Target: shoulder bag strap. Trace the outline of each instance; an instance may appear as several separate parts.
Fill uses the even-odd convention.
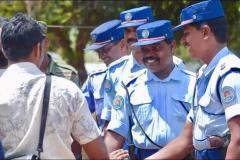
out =
[[[46,123],[48,111],[50,95],[51,83],[51,75],[46,75],[46,79],[44,91],[43,104],[41,119],[40,129],[39,136],[39,140],[37,149],[38,155],[38,159],[40,159],[40,153],[43,152],[43,142],[45,130]]]

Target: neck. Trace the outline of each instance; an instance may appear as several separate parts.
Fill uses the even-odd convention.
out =
[[[168,77],[174,68],[175,66],[175,65],[173,62],[168,65],[170,66],[165,67],[167,68],[163,70],[163,72],[154,73],[158,78],[162,80]]]
[[[209,48],[206,55],[203,59],[203,62],[208,65],[217,54],[219,51],[225,47],[226,47],[226,43],[216,43],[215,45],[211,45],[210,44],[211,48]]]
[[[44,57],[44,59],[40,67],[40,69],[42,72],[46,72],[47,69],[49,64],[49,59],[48,54],[45,54]]]

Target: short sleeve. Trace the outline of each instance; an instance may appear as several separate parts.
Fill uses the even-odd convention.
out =
[[[112,87],[114,86],[111,78],[109,72],[107,72],[106,79],[104,83],[105,83],[104,86],[104,105],[101,116],[101,119],[109,121],[111,119],[111,115],[112,103],[115,93],[115,89]]]
[[[240,115],[240,73],[232,72],[233,73],[229,73],[226,77],[225,76],[220,84],[220,95],[222,104],[225,110],[225,114],[227,121],[234,117],[238,115]]]
[[[107,129],[115,132],[121,135],[125,138],[127,139],[129,132],[129,122],[130,114],[128,96],[127,98],[126,92],[124,88],[119,86],[115,97],[113,101],[112,115],[111,118],[110,122],[107,128]]]
[[[76,101],[73,105],[75,106],[76,110],[74,116],[73,124],[72,129],[72,134],[75,140],[76,140],[81,144],[85,144],[90,142],[100,136],[100,132],[88,108],[88,104],[87,104],[86,100],[81,92],[79,91],[76,96]]]

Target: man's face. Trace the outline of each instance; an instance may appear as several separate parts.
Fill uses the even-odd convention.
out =
[[[183,36],[181,38],[181,43],[187,48],[189,53],[191,57],[199,59],[201,59],[201,58],[205,51],[204,50],[204,42],[203,44],[204,35],[202,33],[201,29],[199,30],[196,29],[196,27],[188,25],[186,27],[185,25],[183,32]]]
[[[169,71],[169,67],[171,67],[172,63],[172,56],[173,50],[175,47],[175,43],[174,41],[169,44],[164,41],[150,45],[142,46],[141,49],[143,57],[143,63],[145,64],[146,68],[158,76],[161,77],[165,74],[166,71]]]
[[[100,59],[108,66],[110,63],[118,59],[119,57],[119,55],[121,51],[118,45],[118,42],[117,44],[111,43],[109,44],[108,44],[101,48],[97,50],[96,50]]]
[[[124,37],[127,43],[127,47],[128,53],[130,53],[132,49],[131,44],[135,43],[136,42],[137,42],[136,32],[136,28],[134,27],[127,27],[126,29],[125,27],[124,36]]]

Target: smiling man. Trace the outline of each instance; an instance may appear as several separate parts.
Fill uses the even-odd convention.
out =
[[[143,62],[147,69],[141,72],[126,83],[123,80],[122,85],[117,93],[113,102],[113,106],[111,119],[107,129],[108,129],[107,136],[104,138],[108,140],[107,146],[109,150],[115,150],[122,147],[124,141],[128,138],[130,133],[132,134],[134,144],[136,147],[137,159],[143,159],[156,152],[177,136],[183,127],[187,115],[189,110],[192,96],[191,88],[193,87],[195,80],[194,75],[190,72],[174,64],[173,59],[173,55],[176,43],[173,39],[173,36],[171,22],[167,20],[161,20],[145,24],[137,28],[137,42],[133,44],[134,48],[136,46],[140,47],[141,53],[143,57]]]
[[[112,62],[118,59],[126,54],[126,45],[124,39],[123,41],[124,34],[123,29],[119,29],[120,24],[120,20],[112,20],[102,24],[97,27],[91,32],[92,44],[86,47],[85,50],[92,50],[96,51],[99,57],[107,66]],[[88,76],[88,78],[82,88],[84,94],[87,100],[91,112],[95,112],[97,117],[97,121],[99,128],[103,129],[104,121],[100,118],[102,111],[103,105],[103,101],[104,83],[106,75],[106,69],[104,70],[96,71]]]

